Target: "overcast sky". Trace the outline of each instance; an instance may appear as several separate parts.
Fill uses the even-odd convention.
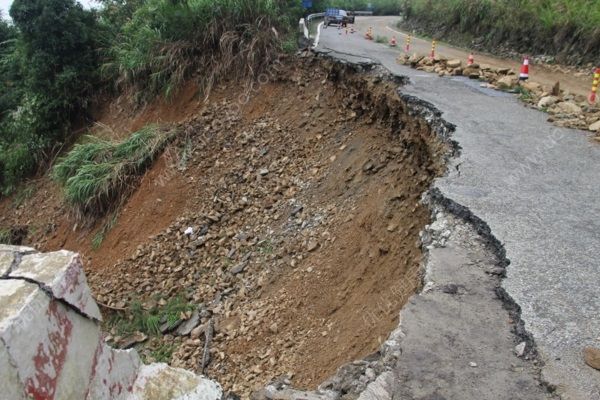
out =
[[[8,17],[9,10],[11,3],[12,5],[13,0],[0,0],[0,10],[2,10],[2,14],[5,18]],[[95,7],[99,6],[92,0],[79,0],[79,2],[83,4],[85,8],[90,8],[91,6],[95,6]]]

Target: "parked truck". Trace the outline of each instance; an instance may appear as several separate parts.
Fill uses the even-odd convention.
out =
[[[336,25],[347,26],[348,23],[354,23],[355,17],[353,13],[337,8],[327,8],[325,13],[324,22],[325,27],[332,25]]]

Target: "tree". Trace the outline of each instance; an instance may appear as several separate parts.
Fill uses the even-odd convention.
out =
[[[65,132],[65,128],[77,113],[86,107],[88,97],[96,79],[97,66],[96,47],[97,38],[96,19],[93,11],[84,10],[82,6],[74,0],[15,0],[10,10],[10,14],[19,32],[24,56],[28,64],[24,77],[28,96],[37,98],[37,104],[42,104],[44,109],[39,110],[49,132],[58,137]]]

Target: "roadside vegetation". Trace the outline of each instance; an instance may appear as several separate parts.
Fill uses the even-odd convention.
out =
[[[600,0],[536,0],[532,1],[518,0],[401,0],[401,11],[404,17],[403,27],[409,27],[426,34],[464,45],[480,45],[488,48],[507,47],[516,51],[557,56],[559,61],[577,64],[588,62],[598,62],[598,55],[600,51]]]
[[[297,22],[302,12],[300,2],[288,0],[129,0],[101,0],[99,10],[87,10],[74,0],[15,0],[10,10],[11,21],[0,15],[0,190],[2,195],[13,194],[27,178],[48,170],[52,161],[65,152],[91,122],[90,109],[100,96],[129,96],[142,104],[159,95],[170,97],[189,79],[196,79],[206,95],[217,81],[228,79],[253,80],[283,52],[295,49]],[[65,198],[84,214],[100,215],[109,210],[131,183],[130,176],[140,174],[161,148],[158,136],[148,137],[156,128],[133,134],[129,141],[119,144],[89,140],[69,153],[54,170],[55,177],[65,185]]]

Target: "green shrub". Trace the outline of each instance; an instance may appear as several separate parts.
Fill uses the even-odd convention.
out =
[[[100,216],[113,209],[129,194],[137,177],[142,174],[162,150],[168,141],[174,137],[175,133],[171,130],[162,130],[156,125],[150,125],[134,133],[128,138],[120,143],[87,137],[88,142],[75,145],[71,151],[57,162],[53,169],[53,177],[64,186],[65,199],[83,216]]]

